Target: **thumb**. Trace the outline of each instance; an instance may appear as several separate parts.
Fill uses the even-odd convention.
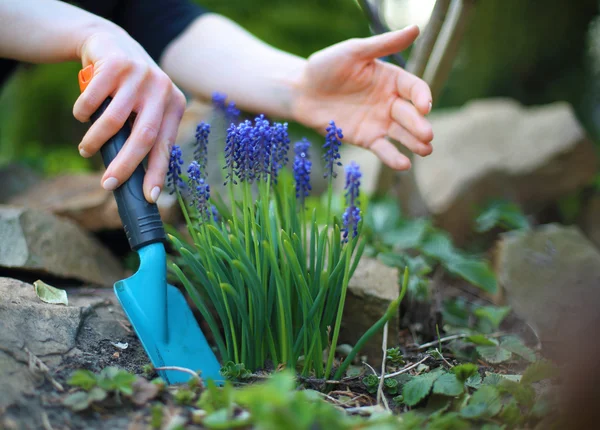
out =
[[[363,59],[370,60],[387,56],[404,50],[410,46],[415,40],[419,34],[419,29],[417,25],[413,25],[403,29],[389,32],[378,35],[360,39],[360,43],[356,47],[356,55]]]

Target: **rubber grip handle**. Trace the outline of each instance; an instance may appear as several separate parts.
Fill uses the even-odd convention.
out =
[[[140,164],[128,180],[113,192],[116,200],[120,217],[131,249],[136,250],[152,243],[165,241],[166,237],[162,221],[156,204],[152,204],[147,201],[143,193],[143,182],[145,174],[144,166]],[[101,147],[101,154],[106,168],[112,162],[122,148],[131,133],[131,127],[128,121],[114,136]],[[111,98],[107,98],[100,107],[91,117],[92,122],[96,121],[106,109],[111,102]]]

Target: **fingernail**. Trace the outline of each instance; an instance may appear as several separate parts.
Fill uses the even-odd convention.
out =
[[[110,191],[114,191],[118,186],[118,180],[112,176],[104,181],[102,185],[105,190]]]
[[[429,105],[429,112],[431,112],[432,108],[432,103],[430,100]]]
[[[79,151],[80,155],[85,158],[87,158],[91,156],[91,154],[90,154],[82,148],[80,148]]]
[[[155,186],[151,191],[150,196],[153,203],[156,203],[160,195],[161,190],[160,189],[158,186]]]

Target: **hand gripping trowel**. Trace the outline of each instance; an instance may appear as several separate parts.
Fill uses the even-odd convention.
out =
[[[166,269],[165,234],[161,218],[156,205],[148,203],[143,194],[142,186],[145,173],[144,167],[140,164],[129,179],[114,191],[120,217],[131,248],[138,253],[140,261],[139,269],[132,277],[114,283],[114,291],[152,363],[155,368],[177,366],[201,372],[202,379],[211,379],[216,382],[224,379],[219,375],[220,365],[209,345],[183,295],[176,287],[167,284]],[[101,147],[103,161],[106,167],[114,159],[125,143],[131,132],[131,125],[127,122],[120,131]],[[186,382],[192,377],[189,373],[171,370],[164,370],[157,373],[169,384]],[[80,88],[82,93],[93,77],[93,65],[79,71]],[[92,122],[96,121],[106,109],[112,99],[108,98],[91,117]]]

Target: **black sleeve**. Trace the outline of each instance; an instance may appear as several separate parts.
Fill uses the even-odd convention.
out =
[[[164,50],[169,43],[180,35],[194,20],[207,11],[188,0],[77,0],[75,4],[90,12],[110,20],[124,29],[145,49],[154,60],[158,62]]]

